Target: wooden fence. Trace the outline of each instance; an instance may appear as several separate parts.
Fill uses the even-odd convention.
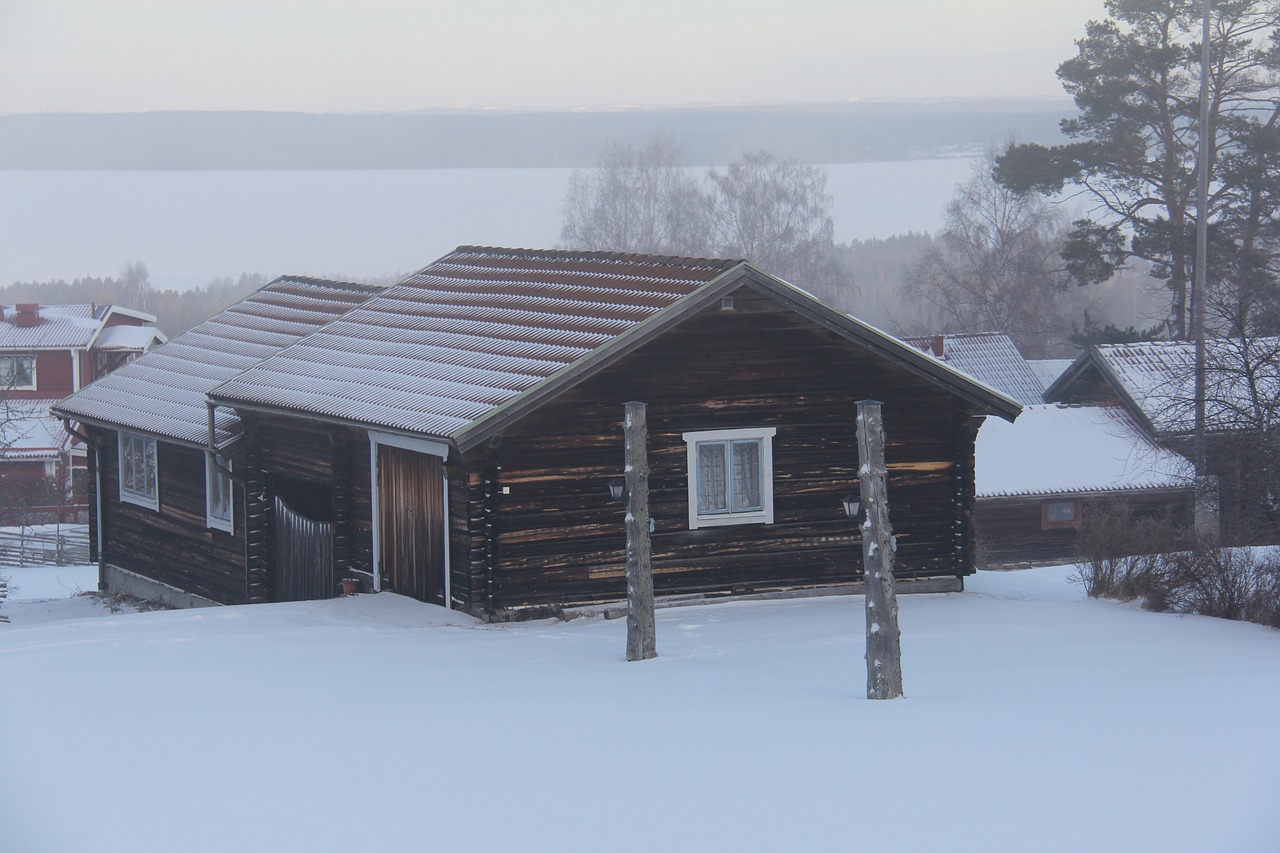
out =
[[[58,565],[77,565],[90,563],[88,526],[83,524],[70,524],[66,525],[45,526],[35,529],[26,527],[0,528],[0,565],[19,566]]]

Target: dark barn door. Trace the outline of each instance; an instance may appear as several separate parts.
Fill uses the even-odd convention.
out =
[[[275,538],[276,601],[301,601],[333,598],[336,590],[333,574],[333,544],[332,523],[313,520],[295,511],[281,497],[275,496]]]
[[[380,444],[378,451],[379,510],[380,522],[380,556],[384,587],[422,601],[445,605],[445,584],[443,465],[440,457]]]

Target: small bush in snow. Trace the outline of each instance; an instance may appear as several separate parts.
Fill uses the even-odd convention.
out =
[[[1222,547],[1215,538],[1191,537],[1182,550],[1166,550],[1178,538],[1168,519],[1130,519],[1124,509],[1114,508],[1085,519],[1080,532],[1081,561],[1077,578],[1091,597],[1104,597],[1127,601],[1138,600],[1145,609],[1189,613],[1259,623],[1280,629],[1280,551]]]
[[[1168,514],[1134,519],[1123,503],[1112,502],[1091,509],[1082,522],[1077,541],[1081,559],[1077,580],[1083,584],[1087,594],[1092,597],[1109,597],[1123,600],[1148,599],[1159,583],[1154,575],[1159,571],[1158,556],[1178,540],[1178,534]]]

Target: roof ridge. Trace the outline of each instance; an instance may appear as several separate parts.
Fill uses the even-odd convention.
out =
[[[456,255],[467,254],[491,255],[498,257],[579,260],[586,259],[600,261],[635,262],[659,265],[714,267],[728,269],[746,261],[742,259],[715,258],[647,253],[598,250],[554,249],[537,249],[466,245],[460,245],[448,254],[424,268],[443,262]]]

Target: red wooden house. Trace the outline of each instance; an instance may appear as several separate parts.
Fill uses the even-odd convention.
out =
[[[48,406],[164,342],[164,337],[154,326],[154,316],[113,305],[44,305],[36,304],[0,305],[0,510],[11,524],[36,520],[86,503],[84,480],[85,451],[48,412]]]

